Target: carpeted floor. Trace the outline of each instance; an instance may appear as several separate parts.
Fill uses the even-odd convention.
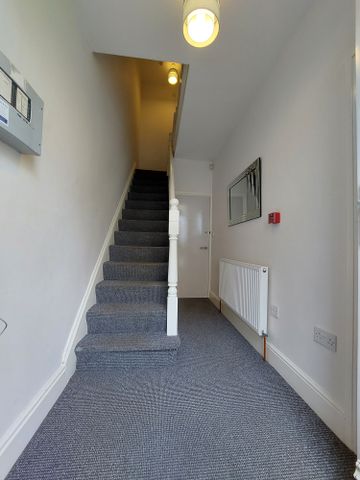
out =
[[[54,407],[7,478],[7,480],[119,480],[282,480],[351,480],[355,465],[355,457],[328,429],[271,367],[263,362],[261,358],[207,300],[181,300],[180,305],[180,329],[181,343],[176,364],[169,367],[125,370],[120,369],[77,371]]]

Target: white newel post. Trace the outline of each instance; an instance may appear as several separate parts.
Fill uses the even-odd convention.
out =
[[[354,474],[354,478],[358,480],[360,480],[360,460],[358,460],[356,464],[356,470]]]
[[[177,245],[179,233],[179,207],[178,209],[179,201],[174,198],[170,200],[169,221],[169,260],[168,283],[167,314],[167,336],[176,336],[178,333],[178,298],[177,294],[178,276],[178,258]]]

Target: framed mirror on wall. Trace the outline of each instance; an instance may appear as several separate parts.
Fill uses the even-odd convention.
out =
[[[261,217],[261,158],[259,158],[254,162],[235,179],[228,187],[228,225],[231,226]]]

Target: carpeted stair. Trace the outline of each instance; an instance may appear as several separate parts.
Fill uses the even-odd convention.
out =
[[[97,303],[87,313],[88,334],[79,343],[76,348],[77,362],[77,369],[113,367],[121,368],[150,366],[151,367],[166,365],[174,361],[179,345],[179,337],[167,337],[166,332],[166,311],[169,244],[168,233],[168,182],[166,173],[141,170],[136,170],[119,225],[119,231],[115,232],[115,245],[110,246],[110,260],[103,265],[104,280],[96,286],[96,295]]]

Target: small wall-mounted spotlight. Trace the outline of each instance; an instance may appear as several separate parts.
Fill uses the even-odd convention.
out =
[[[179,80],[179,74],[176,68],[171,68],[168,73],[168,82],[169,84],[174,86],[177,85],[177,84]]]

